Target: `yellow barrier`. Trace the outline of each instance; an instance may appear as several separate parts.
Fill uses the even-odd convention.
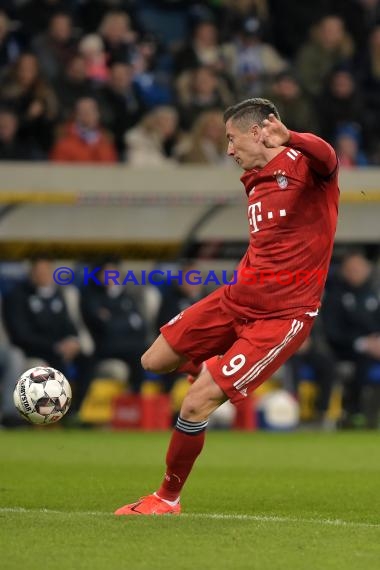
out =
[[[134,205],[140,205],[165,204],[172,205],[203,204],[234,203],[237,195],[211,196],[197,193],[192,195],[178,193],[177,195],[161,193],[141,194],[123,192],[107,191],[101,193],[97,192],[55,190],[31,191],[14,189],[16,190],[0,190],[0,204],[9,205],[15,204],[78,205]],[[342,192],[340,202],[344,204],[375,203],[380,203],[380,191],[375,189],[363,191],[358,189]]]
[[[0,241],[0,256],[1,260],[19,260],[33,257],[42,256],[53,257],[59,259],[95,259],[111,257],[116,257],[128,259],[135,259],[148,260],[152,259],[163,260],[172,259],[177,256],[181,244],[174,242],[162,242],[158,241],[136,242],[125,241],[107,242],[104,241],[100,242],[92,241],[86,242],[76,241],[54,242],[50,240],[44,241],[29,241]]]

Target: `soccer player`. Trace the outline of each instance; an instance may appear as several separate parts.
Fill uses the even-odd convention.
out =
[[[142,357],[142,365],[147,370],[162,373],[177,369],[188,370],[203,365],[199,375],[186,394],[167,452],[165,477],[157,491],[117,510],[115,515],[156,515],[181,513],[180,493],[204,444],[209,415],[229,398],[232,403],[239,403],[268,378],[297,350],[308,336],[319,307],[331,256],[337,219],[339,190],[337,181],[338,164],[335,152],[329,144],[315,135],[290,131],[281,121],[276,107],[268,100],[256,98],[244,101],[227,109],[224,115],[229,154],[245,172],[241,178],[248,198],[249,246],[239,265],[237,282],[220,288],[179,314],[160,329],[161,334]]]

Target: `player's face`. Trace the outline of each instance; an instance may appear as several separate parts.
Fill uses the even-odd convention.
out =
[[[253,125],[246,131],[242,131],[229,119],[226,124],[226,134],[228,142],[227,154],[232,157],[241,168],[245,170],[250,170],[258,165],[258,159],[260,148],[258,143],[259,137],[259,125]]]

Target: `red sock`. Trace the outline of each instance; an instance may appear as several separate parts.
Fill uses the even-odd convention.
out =
[[[174,501],[178,498],[183,487],[196,459],[202,450],[205,439],[205,430],[207,426],[207,421],[201,422],[191,422],[178,418],[176,428],[173,433],[167,453],[166,459],[167,467],[164,479],[160,487],[157,492],[158,496],[169,501]]]

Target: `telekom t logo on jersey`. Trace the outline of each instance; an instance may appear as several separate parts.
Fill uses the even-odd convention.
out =
[[[258,222],[262,222],[265,217],[269,220],[273,219],[275,215],[279,215],[281,217],[286,217],[286,210],[281,208],[278,212],[268,211],[264,214],[262,210],[261,202],[257,202],[248,206],[248,215],[249,223],[251,227],[251,233],[259,232]]]

